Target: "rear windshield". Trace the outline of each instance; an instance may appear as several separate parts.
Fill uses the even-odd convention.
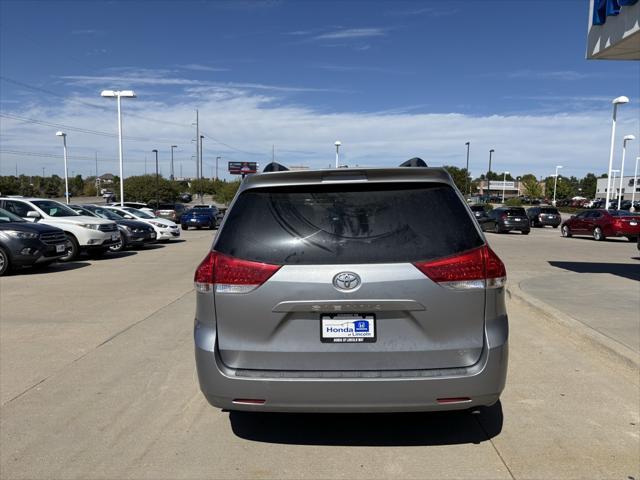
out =
[[[559,214],[558,210],[556,208],[542,207],[540,209],[540,213],[547,214]]]
[[[243,259],[275,264],[323,264],[409,262],[444,257],[482,245],[482,240],[465,206],[450,186],[441,184],[396,184],[324,185],[251,189],[241,194],[230,211],[214,247],[219,252]]]
[[[522,208],[511,208],[507,210],[505,210],[505,213],[509,216],[526,216],[525,210]]]

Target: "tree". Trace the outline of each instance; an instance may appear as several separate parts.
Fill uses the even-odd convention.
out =
[[[452,178],[457,188],[465,195],[467,194],[467,183],[468,181],[470,186],[471,182],[471,178],[469,174],[466,169],[455,167],[457,166],[451,166],[445,165],[444,167],[448,172]]]
[[[240,185],[240,180],[230,182],[222,181],[218,181],[216,186],[215,195],[215,200],[220,203],[224,204],[228,204],[234,197]]]
[[[525,195],[531,198],[538,198],[542,197],[542,188],[533,174],[530,176],[526,175],[528,176],[524,176],[521,182],[524,188]]]
[[[124,182],[124,188],[125,198],[134,201],[148,202],[154,200],[158,197],[162,201],[175,201],[179,193],[177,185],[170,181],[161,177],[158,178],[156,187],[156,175],[142,175],[140,176],[134,176],[126,178]]]
[[[587,173],[585,177],[580,180],[580,187],[582,196],[589,198],[595,198],[596,192],[597,181],[597,177],[592,173]]]
[[[569,178],[559,175],[556,188],[556,199],[564,199],[573,197],[575,194],[575,189],[573,182]],[[550,176],[545,179],[545,187],[546,197],[550,199],[553,198],[555,176]]]

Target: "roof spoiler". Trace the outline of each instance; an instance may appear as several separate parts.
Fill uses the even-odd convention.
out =
[[[285,166],[274,161],[268,164],[267,164],[263,170],[263,173],[266,172],[289,171],[289,169]]]
[[[416,157],[414,157],[398,165],[401,167],[420,167],[424,168],[428,166],[425,161],[420,158]]]

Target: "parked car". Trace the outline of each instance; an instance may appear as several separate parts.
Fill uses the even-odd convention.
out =
[[[117,225],[112,221],[93,217],[80,215],[67,206],[54,200],[33,198],[0,198],[0,207],[28,221],[39,223],[62,229],[66,236],[66,254],[59,260],[64,261],[73,260],[83,251],[98,257],[108,251],[109,247],[119,240]]]
[[[209,253],[196,270],[195,355],[200,388],[212,406],[233,410],[331,412],[416,411],[458,409],[494,404],[502,393],[506,379],[508,323],[505,307],[505,266],[490,248],[447,172],[441,168],[405,168],[385,169],[343,169],[256,174],[245,178]]]
[[[138,220],[152,226],[156,233],[158,241],[174,239],[180,237],[180,231],[177,225],[171,221],[163,218],[159,218],[140,210],[129,207],[118,207],[110,206],[105,208],[107,208],[114,211],[125,219]]]
[[[0,276],[14,268],[43,264],[49,264],[63,257],[66,251],[66,237],[63,230],[46,225],[28,222],[20,217],[4,209],[0,209]]]
[[[164,203],[156,204],[156,202],[149,202],[148,206],[153,209],[155,215],[158,217],[167,219],[177,223],[179,223],[183,213],[187,210],[184,205],[180,203]]]
[[[590,235],[596,240],[600,241],[610,237],[619,237],[623,236],[634,242],[640,234],[640,215],[624,211],[599,209],[595,210],[586,210],[581,212],[562,223],[561,230],[562,237],[570,237],[574,235]]]
[[[480,217],[484,214],[486,214],[486,210],[484,205],[478,204],[474,205],[469,205],[470,209],[474,214],[476,218]]]
[[[542,207],[535,207],[529,208],[526,212],[529,222],[531,227],[540,227],[551,226],[557,229],[561,222],[561,215],[557,208],[544,206]]]
[[[190,193],[186,192],[179,194],[179,196],[178,197],[180,201],[186,203],[190,203],[192,200],[192,196]]]
[[[489,214],[489,219],[493,221],[493,232],[497,233],[501,233],[515,230],[520,232],[525,235],[530,234],[530,229],[529,220],[523,207],[500,207],[492,210]]]
[[[215,229],[218,225],[217,217],[218,211],[214,206],[213,208],[194,208],[190,209],[183,214],[181,218],[181,226],[182,230],[188,230],[190,227]]]
[[[123,202],[122,206],[127,207],[138,209],[150,214],[151,215],[155,216],[153,209],[149,207],[146,203],[138,202]],[[106,204],[109,206],[113,206],[117,207],[121,206],[119,202],[113,202]]]
[[[120,237],[120,241],[110,247],[110,251],[118,252],[130,247],[139,247],[147,244],[156,242],[157,234],[152,226],[141,221],[127,219],[113,211],[104,207],[95,205],[83,205],[79,206],[71,206],[74,208],[79,207],[91,214],[101,218],[115,221],[118,226]]]

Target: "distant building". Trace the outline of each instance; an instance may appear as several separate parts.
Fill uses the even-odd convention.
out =
[[[98,177],[97,181],[101,184],[105,185],[112,184],[114,183],[115,177],[112,173],[106,173]]]
[[[611,178],[612,184],[610,189],[611,191],[610,198],[617,199],[620,193],[622,193],[622,200],[631,200],[633,193],[635,181],[634,176],[624,176],[622,180],[622,192],[620,190],[620,177]],[[603,199],[606,198],[607,186],[607,178],[599,178],[597,181],[595,197]],[[635,185],[635,199],[640,201],[640,186]]]

